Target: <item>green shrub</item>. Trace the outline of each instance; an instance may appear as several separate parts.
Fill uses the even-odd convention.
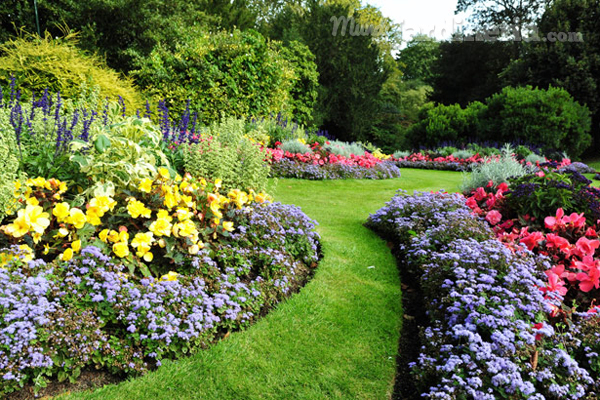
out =
[[[515,159],[512,148],[507,144],[502,150],[502,157],[498,160],[488,160],[474,167],[471,173],[465,175],[461,188],[464,193],[469,193],[473,190],[479,187],[485,187],[491,180],[496,185],[506,182],[512,177],[519,177],[524,175],[528,172],[525,167]]]
[[[479,114],[486,108],[482,103],[476,102],[471,104],[465,109],[461,108],[459,104],[447,105],[442,104],[435,106],[430,103],[425,105],[419,114],[419,121],[410,128],[408,134],[409,139],[413,147],[425,146],[428,147],[433,147],[441,142],[448,141],[464,141],[477,136],[479,121]]]
[[[459,159],[466,159],[473,156],[474,154],[472,151],[468,150],[458,150],[454,152],[451,155]]]
[[[508,142],[513,140],[534,141],[546,150],[565,150],[573,157],[578,157],[591,143],[590,127],[591,121],[588,108],[577,103],[565,89],[551,87],[546,90],[534,88],[529,86],[517,88],[506,87],[499,93],[492,96],[486,100],[487,108],[482,111],[480,122],[482,139],[499,140]]]
[[[410,151],[397,151],[393,153],[393,157],[397,159],[398,159],[402,158],[407,157],[413,153]]]
[[[332,140],[329,144],[325,144],[324,149],[332,153],[346,157],[350,157],[352,154],[360,156],[365,154],[365,148],[361,145],[357,143],[350,143],[336,140]]]
[[[218,121],[222,114],[239,117],[260,116],[280,113],[289,114],[292,110],[290,93],[295,77],[292,66],[273,47],[263,36],[254,31],[236,32],[201,33],[191,35],[173,46],[157,45],[149,56],[141,59],[139,67],[131,73],[138,84],[156,100],[165,99],[167,107],[177,115],[181,115],[185,108],[186,102],[189,98],[191,109],[199,112],[201,120],[209,122]]]
[[[281,146],[281,150],[287,151],[291,153],[299,153],[303,154],[308,153],[312,153],[310,146],[297,140],[288,140],[284,142],[283,142]]]
[[[77,99],[92,87],[97,93],[97,97],[103,99],[107,97],[112,100],[117,100],[119,96],[123,99],[126,108],[132,113],[143,105],[141,97],[131,82],[106,66],[99,58],[84,53],[75,46],[76,37],[72,34],[62,39],[53,39],[47,34],[42,38],[33,36],[12,39],[0,46],[0,85],[7,89],[14,75],[16,87],[21,90],[23,99],[30,98],[33,91],[38,95],[46,89],[51,93],[60,92],[61,97],[67,99]]]
[[[198,144],[183,144],[184,164],[185,171],[196,177],[201,177],[212,180],[221,179],[223,189],[227,191],[234,189],[265,191],[270,170],[264,160],[266,156],[262,148],[249,137],[244,128],[245,124],[244,120],[231,117],[220,123],[214,123],[202,134]]]

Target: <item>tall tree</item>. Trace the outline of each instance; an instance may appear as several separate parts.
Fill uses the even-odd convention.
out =
[[[470,22],[478,29],[484,29],[497,28],[502,30],[517,40],[521,40],[525,28],[533,23],[538,19],[546,4],[546,0],[458,0],[456,10],[456,12],[471,12]]]
[[[543,39],[549,32],[577,32],[581,36],[571,34],[566,41],[543,41],[528,43],[521,59],[514,61],[502,74],[506,84],[519,85],[530,85],[545,88],[551,85],[564,88],[579,102],[588,106],[592,113],[592,134],[596,151],[600,146],[600,0],[556,0],[545,12],[539,23],[540,35]]]
[[[433,66],[439,55],[439,43],[432,37],[422,34],[417,34],[407,44],[405,48],[399,52],[397,59],[400,69],[403,73],[403,79],[407,81],[410,80],[416,80],[425,83],[430,84],[433,77]]]
[[[454,40],[440,43],[439,56],[433,64],[432,69],[433,76],[432,81],[433,92],[431,96],[431,100],[448,105],[456,102],[465,107],[469,102],[478,101],[483,101],[488,97],[502,89],[503,82],[499,75],[511,61],[511,48],[512,44],[504,41],[489,42],[485,41],[465,41]]]

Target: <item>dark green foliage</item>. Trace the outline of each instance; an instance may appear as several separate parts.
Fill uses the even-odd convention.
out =
[[[498,75],[510,63],[512,50],[510,42],[499,41],[495,42],[469,41],[450,41],[439,44],[439,56],[432,65],[433,75],[432,81],[433,91],[429,99],[444,104],[452,104],[457,103],[464,107],[472,101],[481,101],[502,89],[503,85]]]
[[[499,93],[494,95],[487,100],[487,109],[484,109],[480,117],[481,136],[483,139],[508,142],[518,140],[537,143],[547,150],[555,150],[566,151],[570,157],[578,157],[591,143],[589,109],[577,103],[567,91],[563,89],[550,87],[548,90],[536,89],[529,87],[516,88],[506,87]]]
[[[291,65],[270,44],[262,35],[254,31],[241,32],[237,30],[232,33],[223,31],[218,33],[199,32],[195,35],[176,45],[174,49],[160,45],[153,50],[149,57],[140,62],[139,69],[133,71],[132,75],[143,89],[157,100],[165,99],[168,107],[178,115],[185,110],[186,100],[190,100],[190,109],[199,111],[201,121],[206,122],[216,121],[224,114],[230,116],[256,116],[290,112],[291,90],[295,76]]]

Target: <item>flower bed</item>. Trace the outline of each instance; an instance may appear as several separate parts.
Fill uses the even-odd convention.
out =
[[[311,151],[304,153],[293,153],[285,151],[278,147],[271,149],[267,147],[268,157],[271,164],[271,176],[276,177],[314,180],[337,179],[386,179],[400,177],[400,170],[396,164],[382,155],[378,157],[373,153],[366,151],[360,155],[351,154],[347,157],[326,151],[319,143],[314,143],[311,147]]]
[[[423,292],[422,304],[427,312],[426,321],[422,321],[421,353],[411,364],[412,377],[406,376],[402,379],[415,379],[418,392],[408,395],[417,398],[460,399],[464,398],[493,399],[596,398],[599,359],[597,339],[600,335],[597,313],[571,311],[568,316],[555,310],[567,307],[564,301],[565,292],[560,284],[550,285],[547,272],[553,267],[553,258],[542,254],[535,254],[517,243],[510,247],[495,238],[496,234],[486,222],[473,215],[462,196],[434,193],[411,196],[400,193],[368,219],[369,226],[395,243],[395,251],[404,263],[403,275],[410,274],[415,278]],[[496,227],[499,223],[497,215],[488,211],[486,217]],[[495,199],[504,196],[506,188],[502,187],[492,193]],[[478,205],[491,199],[489,194],[477,200]],[[580,251],[588,251],[582,243]]]
[[[283,159],[271,165],[271,176],[285,178],[293,178],[313,180],[340,179],[387,179],[401,177],[400,169],[392,162],[386,161],[378,163],[370,167],[366,167],[358,165],[339,163],[330,163],[321,165],[317,164],[299,162],[288,159]]]
[[[84,369],[104,369],[114,373],[138,374],[160,366],[162,361],[198,351],[229,332],[245,327],[281,300],[299,289],[312,274],[320,255],[318,234],[314,231],[315,223],[294,206],[271,203],[265,195],[232,190],[226,196],[219,194],[219,183],[197,181],[188,176],[172,179],[165,169],[155,178],[141,181],[137,190],[116,193],[114,197],[96,196],[80,208],[63,201],[66,185],[56,180],[30,179],[18,192],[17,213],[4,221],[1,238],[6,247],[0,254],[0,358],[1,394],[7,394],[27,384],[41,388],[49,377],[75,381]]]

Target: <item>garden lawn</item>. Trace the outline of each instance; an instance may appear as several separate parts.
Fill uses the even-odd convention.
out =
[[[70,394],[69,399],[306,399],[338,398],[382,399],[391,397],[402,312],[400,284],[395,260],[384,242],[363,225],[369,214],[379,209],[399,189],[429,191],[442,189],[457,191],[463,175],[457,172],[402,169],[402,178],[386,180],[333,180],[327,181],[279,180],[274,196],[277,201],[301,206],[303,211],[320,223],[318,230],[322,237],[324,257],[312,282],[246,331],[234,333],[218,344],[189,358],[165,363],[161,368],[142,377],[87,393]]]

